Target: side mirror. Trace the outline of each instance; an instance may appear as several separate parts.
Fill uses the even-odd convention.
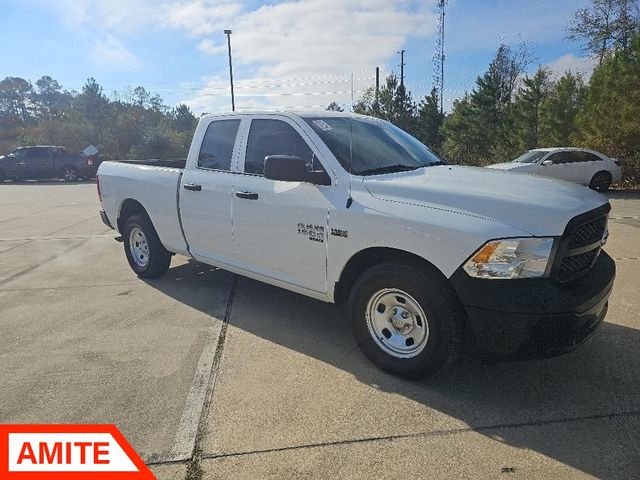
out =
[[[309,171],[305,161],[299,157],[287,155],[270,155],[265,157],[264,169],[263,173],[265,178],[275,180],[294,182],[306,182],[318,185],[330,185],[330,179],[328,175],[325,171]]]
[[[545,166],[553,165],[553,161],[549,159],[542,161],[542,165]]]

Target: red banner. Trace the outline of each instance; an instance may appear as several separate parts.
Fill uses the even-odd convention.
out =
[[[63,480],[95,479],[100,480],[150,480],[156,478],[114,425],[96,424],[98,425],[0,425],[0,480]]]

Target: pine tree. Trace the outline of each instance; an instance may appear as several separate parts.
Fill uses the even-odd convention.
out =
[[[430,93],[423,98],[418,107],[418,113],[415,130],[416,136],[419,139],[433,150],[439,152],[442,146],[443,138],[440,131],[444,118],[444,114],[439,112],[439,97],[435,88],[433,88]]]
[[[541,131],[541,116],[542,106],[548,95],[551,88],[551,81],[550,83],[551,72],[547,69],[539,67],[535,74],[531,77],[528,76],[523,79],[522,84],[518,90],[512,110],[513,114],[513,127],[512,134],[514,137],[514,143],[518,146],[519,150],[527,150],[538,147],[540,143]]]
[[[571,146],[576,132],[576,117],[582,107],[584,95],[584,84],[581,76],[568,72],[556,82],[554,87],[542,104],[541,109],[540,145],[545,146]]]
[[[624,159],[634,159],[635,163],[640,161],[640,34],[630,41],[631,45],[628,51],[609,56],[593,72],[589,85],[586,89],[583,109],[577,114],[580,141],[583,145],[600,150],[614,157]]]

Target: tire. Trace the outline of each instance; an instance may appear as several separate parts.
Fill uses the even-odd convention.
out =
[[[612,174],[606,171],[601,171],[597,172],[591,180],[589,187],[590,188],[599,192],[606,192],[609,188],[611,184],[612,180]]]
[[[464,311],[455,293],[444,277],[434,268],[422,268],[400,263],[384,263],[366,270],[356,282],[350,294],[348,308],[353,334],[358,345],[368,359],[381,369],[403,377],[414,378],[433,376],[446,370],[454,363],[460,348],[464,318]]]
[[[154,278],[163,275],[168,269],[170,265],[172,255],[163,246],[149,218],[146,215],[136,214],[128,218],[124,224],[123,233],[123,243],[126,257],[132,270],[141,278]]]
[[[62,176],[65,181],[70,182],[76,182],[78,179],[78,172],[76,167],[72,166],[66,166],[63,171],[63,175]]]
[[[0,171],[0,183],[4,183],[7,178],[5,174],[1,169]]]

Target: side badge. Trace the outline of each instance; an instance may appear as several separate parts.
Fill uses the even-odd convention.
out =
[[[346,230],[334,228],[331,228],[331,235],[334,236],[346,238],[348,237],[348,231]]]

